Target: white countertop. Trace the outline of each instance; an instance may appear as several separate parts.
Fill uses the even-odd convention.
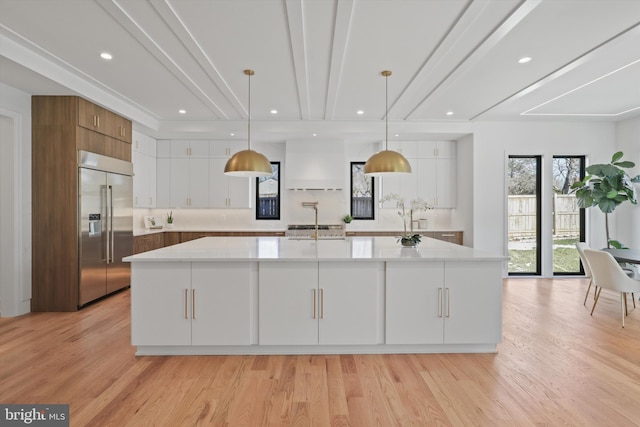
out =
[[[472,261],[507,260],[506,256],[491,253],[434,239],[423,237],[421,243],[415,248],[402,248],[395,237],[348,237],[343,240],[293,240],[283,237],[205,237],[199,239],[155,250],[134,255],[124,258],[124,262],[159,262],[224,261],[335,261],[413,261],[417,260],[438,261]]]

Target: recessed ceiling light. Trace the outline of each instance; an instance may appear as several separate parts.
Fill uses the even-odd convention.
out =
[[[315,136],[313,137],[317,136],[317,133],[313,133],[312,136]]]
[[[363,115],[364,113],[364,111],[362,110],[358,110],[357,113],[359,115]]]
[[[518,63],[523,64],[530,62],[532,59],[531,57],[525,56],[526,57],[521,57],[518,61]]]
[[[270,111],[270,115],[271,114],[273,115],[278,114],[278,110],[276,109],[271,109]]]
[[[181,114],[186,114],[186,110],[182,109],[181,109],[177,111]]]
[[[235,136],[235,133],[230,133],[230,136]]]
[[[399,134],[395,134],[395,137],[399,137]]]
[[[101,58],[105,60],[111,60],[113,57],[110,53],[106,52],[102,52],[100,55]]]
[[[446,114],[448,116],[450,116],[454,114],[454,112],[452,111],[447,111]]]

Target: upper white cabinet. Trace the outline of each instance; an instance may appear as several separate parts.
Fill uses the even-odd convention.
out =
[[[208,187],[209,195],[209,207],[214,208],[250,208],[252,205],[251,201],[252,199],[252,184],[255,179],[240,177],[230,177],[224,174],[224,169],[228,158],[213,158],[209,160],[209,183]]]
[[[134,131],[132,142],[132,161],[134,170],[133,185],[133,208],[152,208],[156,206],[156,140],[140,133]]]
[[[252,195],[253,181],[248,178],[227,177],[224,173],[224,167],[228,158],[236,152],[246,148],[246,141],[160,140],[158,144],[157,167],[157,206],[171,208],[250,208],[252,204]]]
[[[191,140],[173,140],[170,145],[170,157],[175,158],[208,158],[210,155],[210,142],[201,140],[189,141]]]
[[[449,141],[389,141],[389,149],[397,151],[404,155],[410,163],[412,168],[412,174],[402,174],[397,176],[383,177],[381,181],[382,190],[381,197],[394,192],[404,198],[407,202],[418,197],[422,198],[436,208],[452,208],[456,206],[457,197],[456,143]],[[395,203],[386,203],[382,208],[395,208]]]
[[[171,178],[170,187],[170,207],[208,208],[209,204],[209,160],[200,158],[171,158],[170,167],[170,174]]]
[[[239,151],[247,149],[248,145],[247,141],[210,141],[210,157],[228,158],[235,153]]]

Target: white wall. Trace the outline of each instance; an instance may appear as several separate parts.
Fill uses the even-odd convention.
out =
[[[624,152],[623,160],[627,160],[635,162],[635,168],[627,170],[628,174],[632,177],[640,174],[640,117],[617,123],[616,128],[616,145],[617,149]],[[640,248],[640,200],[638,205],[634,205],[630,203],[626,203],[618,207],[615,212],[616,221],[615,238],[629,247],[636,248]],[[640,184],[634,184],[639,197],[640,199]]]
[[[505,169],[507,155],[543,155],[543,186],[550,186],[550,168],[553,155],[587,155],[587,163],[608,162],[616,147],[614,123],[552,122],[480,122],[474,124],[474,168],[473,172],[474,180],[473,240],[475,248],[489,250],[507,255],[507,243]],[[605,246],[604,216],[596,209],[588,209],[587,214],[587,225],[590,244],[596,247]],[[542,237],[542,245],[551,247],[551,193],[549,190],[547,199],[543,200],[543,230],[548,230]],[[552,276],[551,253],[543,259],[542,271],[544,276]]]
[[[0,317],[16,316],[30,311],[31,285],[31,108],[30,95],[0,83],[0,212]]]

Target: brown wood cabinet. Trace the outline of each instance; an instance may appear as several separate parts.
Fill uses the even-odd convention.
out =
[[[88,120],[91,103],[75,96],[32,96],[32,288],[31,311],[77,311],[79,300],[78,217],[78,150],[89,151],[131,162],[130,131],[128,142],[87,128],[84,124]],[[130,130],[130,121],[122,119],[127,122]]]
[[[131,144],[132,138],[132,126],[130,121],[110,111],[81,98],[78,98],[78,125],[82,127],[90,130]]]
[[[161,248],[165,246],[164,239],[164,233],[153,233],[155,234],[143,235],[134,237],[133,249],[133,253],[136,254],[153,250]]]
[[[445,241],[456,244],[461,245],[463,244],[463,231],[418,231],[417,233],[427,237]],[[346,236],[398,236],[402,233],[398,231],[347,231]]]

